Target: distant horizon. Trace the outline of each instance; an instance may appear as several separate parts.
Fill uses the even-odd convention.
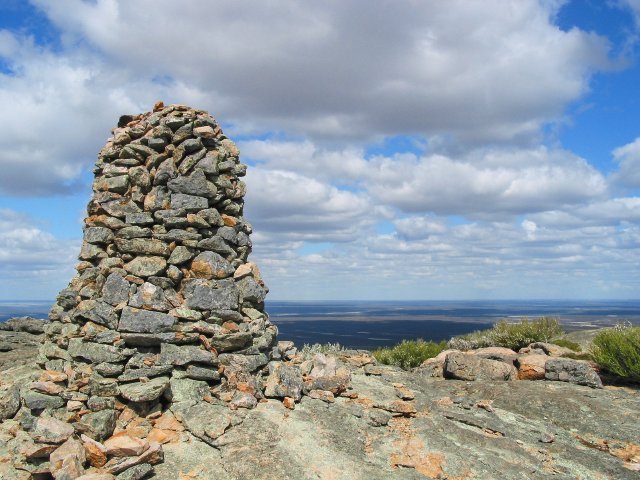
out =
[[[299,300],[290,299],[268,298],[265,302],[308,303],[341,302],[368,302],[377,303],[400,302],[414,303],[425,302],[543,302],[547,301],[556,302],[636,302],[640,303],[640,299],[628,298],[525,298],[471,298],[449,299],[442,298],[438,299],[368,299],[364,298],[344,299],[305,299]],[[13,303],[55,303],[55,299],[51,300],[47,299],[0,299],[0,304]]]

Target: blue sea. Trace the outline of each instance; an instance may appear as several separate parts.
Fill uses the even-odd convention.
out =
[[[322,343],[337,343],[350,348],[372,349],[382,346],[392,346],[405,339],[446,340],[453,336],[491,327],[497,321],[503,319],[514,321],[524,318],[534,319],[543,316],[558,317],[566,331],[612,326],[625,321],[640,326],[640,300],[624,301],[527,301],[345,301],[297,302],[267,301],[266,308],[272,320],[279,328],[281,340],[293,340],[299,348],[305,344]],[[45,319],[52,301],[35,301],[31,302],[0,302],[0,322],[15,316],[28,316]]]

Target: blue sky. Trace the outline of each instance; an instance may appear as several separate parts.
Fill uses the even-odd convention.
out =
[[[51,299],[70,280],[81,243],[83,210],[91,194],[91,167],[120,114],[148,111],[159,98],[166,103],[185,103],[210,111],[240,147],[242,160],[250,165],[245,215],[254,227],[252,259],[260,265],[274,299],[428,299],[637,298],[640,287],[640,0],[500,0],[307,2],[284,0],[269,2],[66,0],[4,0],[0,6],[0,259],[0,299]]]

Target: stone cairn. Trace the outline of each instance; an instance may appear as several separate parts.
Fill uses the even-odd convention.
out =
[[[50,449],[74,441],[101,458],[89,463],[111,475],[162,460],[161,441],[121,434],[133,417],[144,419],[147,435],[154,425],[149,418],[173,425],[176,417],[189,428],[189,412],[213,409],[209,416],[217,419],[207,433],[193,421],[192,432],[211,442],[233,422],[229,412],[239,408],[253,408],[263,396],[260,373],[273,357],[281,358],[276,343],[277,330],[264,310],[266,287],[255,264],[249,261],[251,225],[242,217],[245,185],[239,178],[245,175],[247,167],[239,162],[239,149],[224,135],[215,119],[205,112],[180,105],[165,106],[159,101],[150,113],[122,117],[96,160],[92,199],[88,204],[77,274],[59,295],[51,311],[38,363],[44,368],[40,380],[22,389],[21,396],[29,414],[22,414],[22,420]],[[78,453],[65,469],[80,472],[88,459]],[[56,478],[64,465],[54,465],[52,457],[50,468]]]

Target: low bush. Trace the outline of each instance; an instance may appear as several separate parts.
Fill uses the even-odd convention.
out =
[[[582,349],[581,345],[575,342],[565,339],[555,339],[550,342],[561,347],[567,348],[575,352],[580,352],[583,350]]]
[[[592,342],[591,353],[596,363],[598,363],[603,370],[609,373],[634,382],[640,382],[640,327],[633,327],[629,324],[625,325],[619,325],[613,328],[604,330],[598,333]]]
[[[553,338],[564,333],[557,318],[549,317],[542,317],[538,319],[531,321],[525,318],[517,323],[510,323],[504,320],[497,322],[491,329],[480,331],[457,337],[452,338],[448,343],[449,348],[453,348],[463,350],[467,350],[495,346],[509,348],[516,351],[535,342],[548,342]]]
[[[406,340],[395,346],[390,348],[379,348],[372,352],[377,361],[383,364],[397,366],[404,369],[409,369],[419,366],[424,360],[434,357],[447,348],[447,343],[443,341],[439,343],[438,342],[419,340],[413,341]]]

